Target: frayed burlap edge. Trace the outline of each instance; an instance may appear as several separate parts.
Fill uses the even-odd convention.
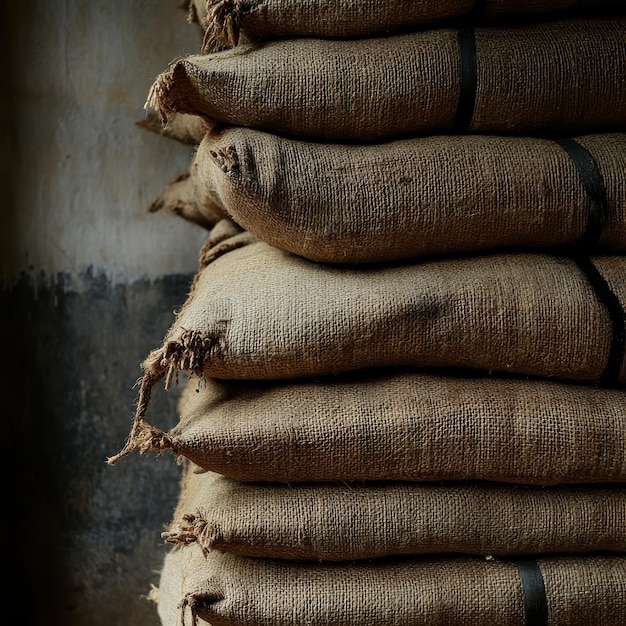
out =
[[[207,26],[201,48],[202,54],[208,54],[237,46],[240,39],[240,18],[242,10],[242,5],[240,0],[208,0],[207,5]]]
[[[107,464],[113,465],[136,449],[143,453],[154,451],[161,454],[163,450],[169,449],[176,453],[176,446],[165,432],[148,424],[145,418],[151,401],[152,391],[161,380],[165,379],[164,388],[168,392],[181,372],[187,372],[200,378],[204,379],[204,364],[212,359],[215,352],[222,349],[223,337],[219,333],[207,334],[183,328],[177,340],[166,340],[161,348],[152,351],[142,364],[142,368],[145,373],[139,382],[140,388],[139,396],[131,431],[123,448],[119,453],[107,458]],[[243,230],[231,220],[223,219],[215,226],[200,253],[198,270],[191,285],[189,299],[195,290],[199,279],[200,272],[218,258],[231,251],[258,241],[256,237]]]
[[[166,128],[170,118],[176,114],[198,115],[188,103],[184,102],[186,87],[188,80],[185,58],[178,58],[171,63],[168,68],[157,76],[149,90],[144,109],[149,112],[147,116],[158,116],[162,125]],[[222,124],[221,123],[205,115],[200,115],[206,126],[207,134]],[[150,121],[153,127],[156,122]]]
[[[218,601],[224,599],[224,595],[219,595],[214,592],[199,593],[197,592],[192,592],[187,594],[179,604],[179,607],[181,611],[180,622],[181,626],[186,626],[187,623],[186,618],[187,610],[189,609],[191,616],[191,626],[198,626],[198,608],[201,604],[205,609],[207,605]]]
[[[176,102],[170,99],[171,92],[174,86],[174,75],[176,63],[166,71],[159,74],[150,89],[148,95],[144,108],[146,110],[156,111],[159,115],[163,125],[167,124],[169,116],[177,111]]]
[[[154,387],[165,377],[164,387],[167,392],[171,389],[172,383],[181,371],[188,371],[202,378],[204,362],[210,360],[214,351],[221,341],[221,337],[201,334],[190,330],[184,330],[176,341],[167,341],[162,348],[152,351],[142,364],[145,374],[141,379],[139,397],[134,419],[127,442],[119,453],[107,459],[108,464],[113,465],[139,447],[140,452],[157,451],[172,447],[171,442],[165,433],[149,425],[145,419]]]
[[[161,537],[169,544],[186,546],[196,542],[206,555],[207,555],[219,538],[218,530],[215,525],[211,524],[197,512],[194,514],[189,513],[182,516],[182,520],[167,531],[161,533]]]

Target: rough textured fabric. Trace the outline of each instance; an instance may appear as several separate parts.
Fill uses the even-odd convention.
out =
[[[505,378],[444,376],[402,371],[298,382],[239,382],[190,379],[180,398],[180,421],[168,434],[141,420],[132,444],[143,453],[168,450],[209,470],[243,481],[341,481],[386,480],[430,481],[447,480],[487,480],[511,483],[546,484],[626,482],[626,399],[623,391],[552,382]]]
[[[205,557],[197,545],[173,549],[166,557],[161,576],[158,610],[163,626],[181,626],[189,626],[197,616],[215,626],[292,626],[296,624],[350,626],[448,626],[459,624],[466,626],[522,626],[526,625],[523,590],[517,567],[513,562],[456,556],[432,559],[418,557],[351,564],[313,564],[248,558],[214,552]],[[542,557],[538,561],[545,583],[550,626],[622,626],[626,621],[626,558],[619,556]]]
[[[401,0],[365,1],[356,2],[345,0],[220,0],[209,0],[207,8],[205,0],[199,0],[196,4],[204,5],[196,13],[202,16],[202,24],[208,26],[203,48],[205,52],[236,45],[242,33],[253,39],[273,39],[283,37],[306,36],[337,38],[359,37],[405,29],[412,26],[424,25],[469,15],[476,7],[476,0],[425,0],[406,2]],[[479,21],[525,15],[542,17],[547,14],[561,12],[579,6],[593,6],[596,15],[606,7],[609,11],[616,3],[611,0],[543,0],[530,3],[513,0],[486,0],[473,18]]]
[[[547,248],[575,244],[586,230],[592,203],[575,163],[561,146],[547,139],[492,136],[437,136],[366,146],[309,143],[249,129],[233,128],[210,131],[197,150],[190,173],[201,205],[196,212],[201,214],[205,205],[210,225],[217,205],[243,227],[271,245],[311,259],[328,262],[377,262],[429,255],[479,251],[516,246]],[[593,135],[576,139],[593,157],[606,187],[608,218],[601,240],[601,249],[626,253],[626,133]]]
[[[225,213],[217,205],[204,201],[200,204],[197,198],[195,188],[188,174],[184,173],[171,180],[158,197],[149,205],[149,212],[155,212],[165,210],[196,224],[210,230],[225,217]]]
[[[219,240],[212,233],[201,255],[200,267],[187,300],[161,345],[147,356],[142,365],[144,371],[135,420],[125,447],[108,461],[114,463],[134,448],[149,406],[152,390],[164,377],[166,390],[180,370],[208,378],[239,380],[279,380],[339,374],[372,368],[407,366],[434,369],[506,373],[622,387],[626,381],[626,359],[623,348],[624,311],[626,307],[626,256],[596,256],[588,263],[603,284],[600,290],[574,259],[543,254],[501,254],[454,258],[394,266],[350,268],[315,263],[262,243],[245,231],[229,237],[228,228]]]
[[[434,29],[391,37],[343,41],[337,40],[303,39],[273,41],[262,45],[242,45],[227,51],[181,59],[155,80],[146,105],[159,110],[165,118],[174,113],[194,114],[236,126],[247,126],[294,136],[339,141],[367,142],[402,136],[450,131],[454,127],[462,83],[459,38],[457,29]],[[626,127],[626,17],[608,20],[592,19],[535,24],[516,28],[480,28],[476,30],[477,90],[469,131],[504,134],[551,133],[589,133]]]
[[[372,367],[400,366],[465,368],[594,383],[600,381],[607,364],[614,331],[609,312],[574,259],[543,254],[497,254],[374,267],[339,267],[312,262],[257,241],[223,255],[201,268],[197,275],[188,298],[160,347],[152,352],[143,363],[150,385],[167,374],[169,378],[178,370],[189,370],[213,379],[281,379],[334,374]],[[626,304],[626,256],[596,256],[592,262],[619,299],[621,320]],[[619,381],[626,382],[626,365],[621,355]],[[210,257],[210,248],[203,251],[203,258]]]
[[[194,473],[192,465],[189,478],[182,486],[177,513],[164,537],[169,543],[197,543],[206,551],[215,550],[252,557],[335,561],[363,560],[398,555],[458,553],[501,556],[527,554],[580,553],[603,551],[626,551],[626,488],[602,486],[535,488],[471,482],[426,484],[413,482],[367,483],[246,484],[211,473]]]

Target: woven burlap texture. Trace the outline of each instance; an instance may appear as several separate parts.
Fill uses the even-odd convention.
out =
[[[364,143],[397,137],[450,131],[455,125],[462,81],[458,32],[454,29],[431,29],[392,37],[343,41],[306,38],[247,45],[208,55],[193,55],[177,61],[157,79],[149,92],[147,106],[159,110],[166,120],[171,113],[194,114],[236,126],[247,126],[303,138]],[[476,30],[477,84],[473,116],[468,130],[475,133],[522,134],[545,132],[584,134],[626,127],[626,17],[608,20],[592,19],[542,23],[513,28],[481,28]]]
[[[316,263],[269,246],[244,231],[229,238],[226,226],[223,240],[212,247],[213,233],[201,253],[200,266],[189,295],[161,346],[152,351],[142,364],[144,370],[134,424],[123,451],[108,460],[112,464],[135,447],[150,403],[152,389],[164,378],[166,390],[181,370],[207,378],[238,380],[278,380],[338,374],[367,369],[406,366],[434,369],[438,368],[515,374],[585,383],[602,382],[609,363],[616,368],[614,384],[621,385],[626,381],[626,357],[615,350],[616,323],[622,324],[626,302],[626,256],[598,256],[590,263],[612,295],[619,310],[610,309],[600,298],[586,273],[574,259],[543,254],[510,253],[455,258],[373,268],[369,266],[349,268]]]
[[[197,543],[206,551],[215,550],[250,557],[334,561],[365,560],[390,556],[453,553],[500,556],[609,551],[626,551],[626,490],[623,486],[526,487],[467,481],[428,484],[416,482],[325,483],[243,483],[209,472],[198,473],[198,468],[189,463],[189,479],[184,481],[180,493],[177,513],[164,537],[169,543]]]
[[[191,20],[198,21],[207,28],[203,49],[207,52],[237,45],[242,37],[250,39],[269,39],[304,36],[335,38],[347,38],[362,37],[379,33],[387,34],[413,26],[429,25],[468,15],[479,4],[474,0],[421,0],[417,2],[406,2],[402,0],[384,0],[377,2],[356,2],[348,0],[328,0],[323,3],[298,0],[208,0],[197,0],[192,3]],[[531,3],[521,3],[517,0],[484,0],[477,16],[473,14],[471,23],[483,20],[488,21],[517,16],[533,16],[537,19],[554,15],[575,7],[593,5],[595,15],[601,15],[604,7],[610,8],[614,0],[536,0]]]
[[[179,402],[179,423],[166,433],[142,420],[132,444],[144,453],[170,451],[182,458],[190,459],[202,468],[243,481],[340,481],[385,480],[433,481],[448,480],[484,480],[541,485],[626,482],[626,399],[623,391],[545,381],[504,378],[447,376],[401,371],[318,380],[257,383],[192,379],[187,383]]]
[[[195,155],[190,174],[199,204],[196,214],[206,212],[207,226],[214,224],[216,205],[243,227],[271,245],[314,260],[326,262],[378,262],[430,255],[447,255],[519,246],[547,249],[576,243],[585,231],[592,202],[574,162],[561,146],[547,139],[493,136],[437,136],[366,146],[323,144],[292,140],[264,132],[240,128],[228,128],[208,133]],[[576,140],[592,154],[606,190],[608,220],[600,240],[599,250],[626,253],[626,133],[586,136]]]
[[[193,545],[174,548],[165,558],[158,596],[158,611],[164,626],[190,626],[194,618],[205,620],[213,626],[290,626],[294,624],[350,626],[449,626],[456,623],[465,626],[526,626],[522,587],[515,563],[474,557],[424,558],[416,557],[350,564],[320,564],[249,558],[215,552],[205,556],[200,546]],[[575,557],[546,557],[538,560],[544,579],[551,626],[622,626],[626,621],[626,558],[622,556],[579,556]]]
[[[609,312],[574,259],[544,254],[509,253],[444,259],[379,267],[340,267],[312,262],[257,241],[227,253],[202,268],[184,305],[161,346],[148,356],[143,366],[154,382],[167,374],[170,378],[178,370],[190,370],[210,378],[235,379],[281,379],[341,373],[371,367],[407,366],[465,368],[594,383],[603,375],[614,336]],[[624,308],[626,304],[626,256],[596,256],[593,262]],[[619,381],[626,381],[626,365],[622,361]]]

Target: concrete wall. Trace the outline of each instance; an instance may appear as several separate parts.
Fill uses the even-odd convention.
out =
[[[147,214],[148,205],[171,178],[188,168],[192,149],[137,127],[134,123],[144,115],[143,104],[153,79],[176,57],[198,51],[202,35],[173,0],[134,0],[130,2],[95,0],[36,0],[2,4],[4,62],[2,77],[2,186],[5,192],[0,233],[3,367],[0,387],[4,404],[4,539],[9,548],[10,599],[22,625],[146,626],[159,624],[155,606],[144,597],[158,580],[158,573],[166,548],[159,534],[171,517],[178,491],[179,469],[172,457],[129,457],[110,467],[105,458],[119,451],[128,433],[138,392],[134,385],[141,372],[139,365],[150,350],[158,346],[185,298],[205,232],[169,214]],[[177,391],[157,394],[150,418],[164,428],[176,422]]]

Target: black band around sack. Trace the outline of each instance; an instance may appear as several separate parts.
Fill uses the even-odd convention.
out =
[[[536,560],[521,560],[515,562],[517,567],[522,585],[524,600],[524,607],[526,619],[526,626],[548,626],[548,606],[543,576]]]
[[[460,91],[455,120],[453,126],[453,131],[457,133],[463,133],[469,130],[474,112],[477,88],[477,62],[475,36],[475,32],[473,28],[463,28],[458,31],[461,70],[460,77]]]
[[[591,249],[597,245],[608,220],[608,203],[605,183],[595,159],[587,149],[572,138],[556,139],[556,143],[562,147],[572,160],[578,171],[582,183],[588,195],[590,202],[586,229],[577,243],[578,248]]]
[[[626,331],[625,312],[619,300],[608,283],[589,258],[585,257],[576,257],[575,261],[590,283],[601,303],[607,308],[612,324],[612,341],[606,366],[599,382],[605,386],[616,386],[619,382],[619,377],[626,350]]]

